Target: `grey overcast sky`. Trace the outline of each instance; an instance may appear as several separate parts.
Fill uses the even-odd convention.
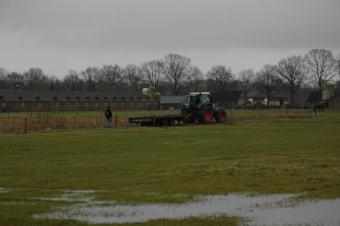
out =
[[[124,66],[130,63],[139,64],[147,60],[158,59],[169,53],[178,53],[188,57],[205,72],[214,64],[223,64],[232,68],[234,72],[249,68],[259,69],[265,64],[273,64],[282,58],[294,54],[304,54],[312,48],[325,48],[331,50],[336,54],[340,53],[340,0],[20,0],[0,0],[0,66],[8,70],[21,72],[31,67],[40,67],[50,75],[63,76],[71,69],[80,71],[88,66],[100,66],[104,64],[117,64]]]

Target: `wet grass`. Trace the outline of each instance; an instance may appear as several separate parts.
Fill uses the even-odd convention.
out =
[[[340,197],[340,120],[325,117],[319,120],[276,122],[240,122],[222,125],[187,126],[167,128],[142,128],[63,131],[23,135],[7,134],[0,134],[0,186],[9,190],[0,193],[0,225],[83,225],[77,221],[34,220],[31,215],[47,212],[65,203],[36,200],[36,197],[46,197],[61,193],[65,189],[101,190],[94,194],[98,200],[114,200],[121,203],[162,202],[178,203],[190,200],[196,195],[221,194],[232,192],[245,192],[265,194],[276,193],[304,193],[305,198],[331,198]],[[149,222],[145,225],[234,225],[238,219],[225,217],[201,219],[196,218],[181,220],[160,220]]]

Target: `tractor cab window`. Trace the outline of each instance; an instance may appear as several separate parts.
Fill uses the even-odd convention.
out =
[[[190,103],[190,97],[188,96],[186,97],[185,98],[182,102],[183,105],[189,105]]]
[[[199,101],[199,97],[197,96],[188,96],[186,100],[183,102],[189,105],[196,105]]]
[[[197,106],[201,104],[204,104],[211,103],[211,101],[210,96],[204,95],[195,95],[191,96],[187,96],[183,102],[184,105],[191,106]]]
[[[209,95],[201,95],[201,102],[202,104],[206,104],[211,103],[211,100]]]

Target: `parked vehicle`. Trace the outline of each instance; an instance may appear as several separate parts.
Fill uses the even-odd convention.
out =
[[[314,112],[319,111],[320,113],[320,111],[324,112],[325,108],[329,107],[327,106],[327,102],[319,101],[321,102],[317,102],[313,104],[313,110]]]

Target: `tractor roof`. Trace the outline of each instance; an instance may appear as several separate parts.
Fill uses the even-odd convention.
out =
[[[210,92],[190,92],[189,96],[196,96],[201,94],[204,95],[210,95]]]

